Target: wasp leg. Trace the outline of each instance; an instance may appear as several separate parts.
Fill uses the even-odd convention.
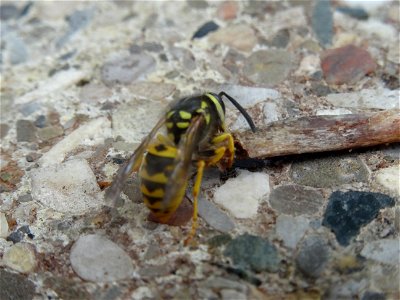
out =
[[[199,160],[197,163],[197,173],[195,183],[193,189],[193,211],[192,226],[191,231],[184,243],[186,247],[188,245],[195,235],[198,225],[198,197],[200,190],[201,183],[203,175],[203,172],[206,164],[204,160]]]
[[[218,146],[219,145],[224,145],[219,147],[214,150],[214,154],[208,162],[208,165],[212,165],[217,164],[226,154],[228,157],[227,168],[231,168],[234,158],[234,140],[231,134],[229,133],[223,133],[219,135],[212,139],[212,143]]]

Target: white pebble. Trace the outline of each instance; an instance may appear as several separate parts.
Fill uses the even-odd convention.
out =
[[[102,194],[98,185],[94,174],[86,160],[82,159],[74,159],[58,165],[46,167],[42,167],[36,170],[31,173],[32,187],[32,195],[33,199],[40,202],[44,205],[57,211],[65,213],[82,214],[95,208],[101,207],[103,203]]]
[[[129,278],[133,276],[133,264],[131,259],[126,252],[113,242],[102,236],[94,234],[93,235],[81,236],[76,242],[71,250],[70,259],[72,267],[77,274],[83,279],[96,282],[109,282]]]
[[[0,238],[4,238],[8,236],[8,230],[9,228],[7,220],[4,213],[2,212],[0,212]]]
[[[399,239],[382,239],[384,240],[379,240],[371,242],[366,244],[361,252],[361,255],[369,259],[388,264],[394,266],[399,264],[400,250],[399,243]]]
[[[286,246],[293,249],[296,248],[297,243],[299,242],[304,235],[306,231],[309,227],[309,221],[306,217],[300,216],[294,217],[282,214],[278,216],[276,223],[276,232],[283,241]]]
[[[398,166],[392,166],[390,167],[384,168],[379,170],[376,175],[376,180],[378,184],[379,184],[398,195],[400,195],[400,167]]]
[[[238,177],[230,179],[216,190],[214,195],[214,199],[216,203],[221,205],[231,213],[235,218],[253,218],[257,213],[259,204],[270,191],[269,182],[269,175],[262,173],[254,173],[247,171],[241,171]]]

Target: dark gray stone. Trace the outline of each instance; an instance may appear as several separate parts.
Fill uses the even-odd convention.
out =
[[[325,212],[322,224],[332,230],[335,234],[338,241],[341,245],[346,246],[350,244],[351,239],[359,234],[360,228],[369,223],[378,215],[380,209],[387,207],[392,207],[395,203],[394,199],[386,195],[378,193],[354,191],[343,192],[339,191],[335,191],[330,196],[328,205]]]
[[[22,203],[23,202],[29,202],[33,200],[32,195],[30,194],[24,194],[26,195],[22,195],[18,197],[18,202]]]
[[[194,34],[192,38],[192,39],[201,38],[205,36],[211,32],[215,31],[219,29],[219,27],[215,22],[211,21],[209,21],[202,25]]]
[[[341,7],[337,7],[336,10],[342,13],[350,16],[356,19],[361,20],[366,20],[369,18],[369,14],[363,8],[359,7],[353,7],[339,6]]]
[[[342,157],[325,157],[307,160],[297,161],[293,163],[290,172],[290,176],[295,183],[319,188],[330,188],[339,186],[344,184],[348,184],[356,182],[367,182],[369,177],[369,171],[358,157],[346,156]]]
[[[34,142],[37,140],[36,135],[36,129],[32,122],[31,122],[27,120],[18,120],[16,125],[17,127],[17,141],[20,142]]]
[[[30,300],[34,298],[35,292],[35,285],[23,275],[8,272],[4,269],[0,269],[0,300],[16,300],[14,299],[22,300]]]
[[[324,200],[321,194],[315,190],[306,188],[301,186],[293,185],[287,185],[283,186],[280,186],[273,190],[270,195],[269,200],[271,207],[277,210],[282,213],[295,216],[299,215],[304,214],[310,215],[318,212],[323,204]]]
[[[2,124],[4,123],[0,124],[0,138],[3,138],[7,136],[9,130],[9,126],[6,124]]]
[[[8,4],[2,4],[0,7],[0,19],[3,21],[9,20],[10,19],[15,18],[19,15],[19,11],[17,7],[14,5],[10,3],[6,3]]]
[[[317,235],[311,235],[301,241],[298,251],[296,255],[296,263],[298,268],[306,275],[315,278],[321,274],[325,267],[329,258],[329,248],[327,242],[321,237]]]
[[[256,272],[266,271],[273,272],[278,271],[280,260],[277,250],[274,245],[269,242],[269,241],[254,235],[244,234],[229,242],[226,247],[223,255],[230,257],[235,265],[241,268],[247,269],[251,269]]]
[[[271,40],[267,42],[267,45],[272,47],[281,48],[286,48],[290,40],[290,33],[288,29],[282,29],[276,33]]]
[[[333,31],[333,18],[330,1],[318,0],[314,8],[312,19],[312,26],[315,33],[319,41],[322,45],[326,46],[332,43]]]

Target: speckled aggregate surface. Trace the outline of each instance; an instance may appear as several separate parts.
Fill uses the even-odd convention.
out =
[[[263,160],[257,167],[222,176],[214,169],[207,170],[204,177],[199,206],[200,221],[194,245],[186,247],[182,244],[190,229],[191,204],[186,198],[173,226],[153,223],[142,201],[136,174],[126,184],[115,208],[110,208],[104,197],[104,185],[149,132],[173,100],[192,94],[224,91],[236,98],[246,109],[259,127],[287,118],[399,110],[399,3],[395,1],[284,1],[198,1],[49,1],[27,2],[1,1],[0,6],[1,32],[0,81],[1,85],[0,128],[1,144],[0,173],[0,299],[375,299],[399,299],[399,234],[400,148],[397,144],[347,151]],[[226,122],[230,131],[247,131],[248,125],[231,104],[227,104]],[[191,182],[187,194],[190,199]]]

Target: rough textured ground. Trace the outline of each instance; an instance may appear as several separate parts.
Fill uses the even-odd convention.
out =
[[[368,114],[388,110],[399,113],[399,2],[393,1],[316,1],[244,2],[192,1],[10,2],[2,1],[0,5],[1,31],[1,105],[0,134],[1,138],[0,211],[0,299],[389,299],[399,299],[400,147],[396,144],[318,154],[236,161],[237,170],[221,176],[217,170],[210,169],[205,174],[199,206],[200,222],[194,245],[184,248],[183,243],[191,227],[190,182],[186,199],[174,220],[175,226],[154,223],[142,201],[136,176],[127,182],[115,208],[108,207],[104,197],[104,182],[109,182],[118,168],[148,133],[173,100],[183,96],[210,91],[224,91],[233,96],[246,108],[259,128],[284,119],[319,115]],[[249,126],[232,106],[227,104],[227,124],[230,131],[243,133]]]

